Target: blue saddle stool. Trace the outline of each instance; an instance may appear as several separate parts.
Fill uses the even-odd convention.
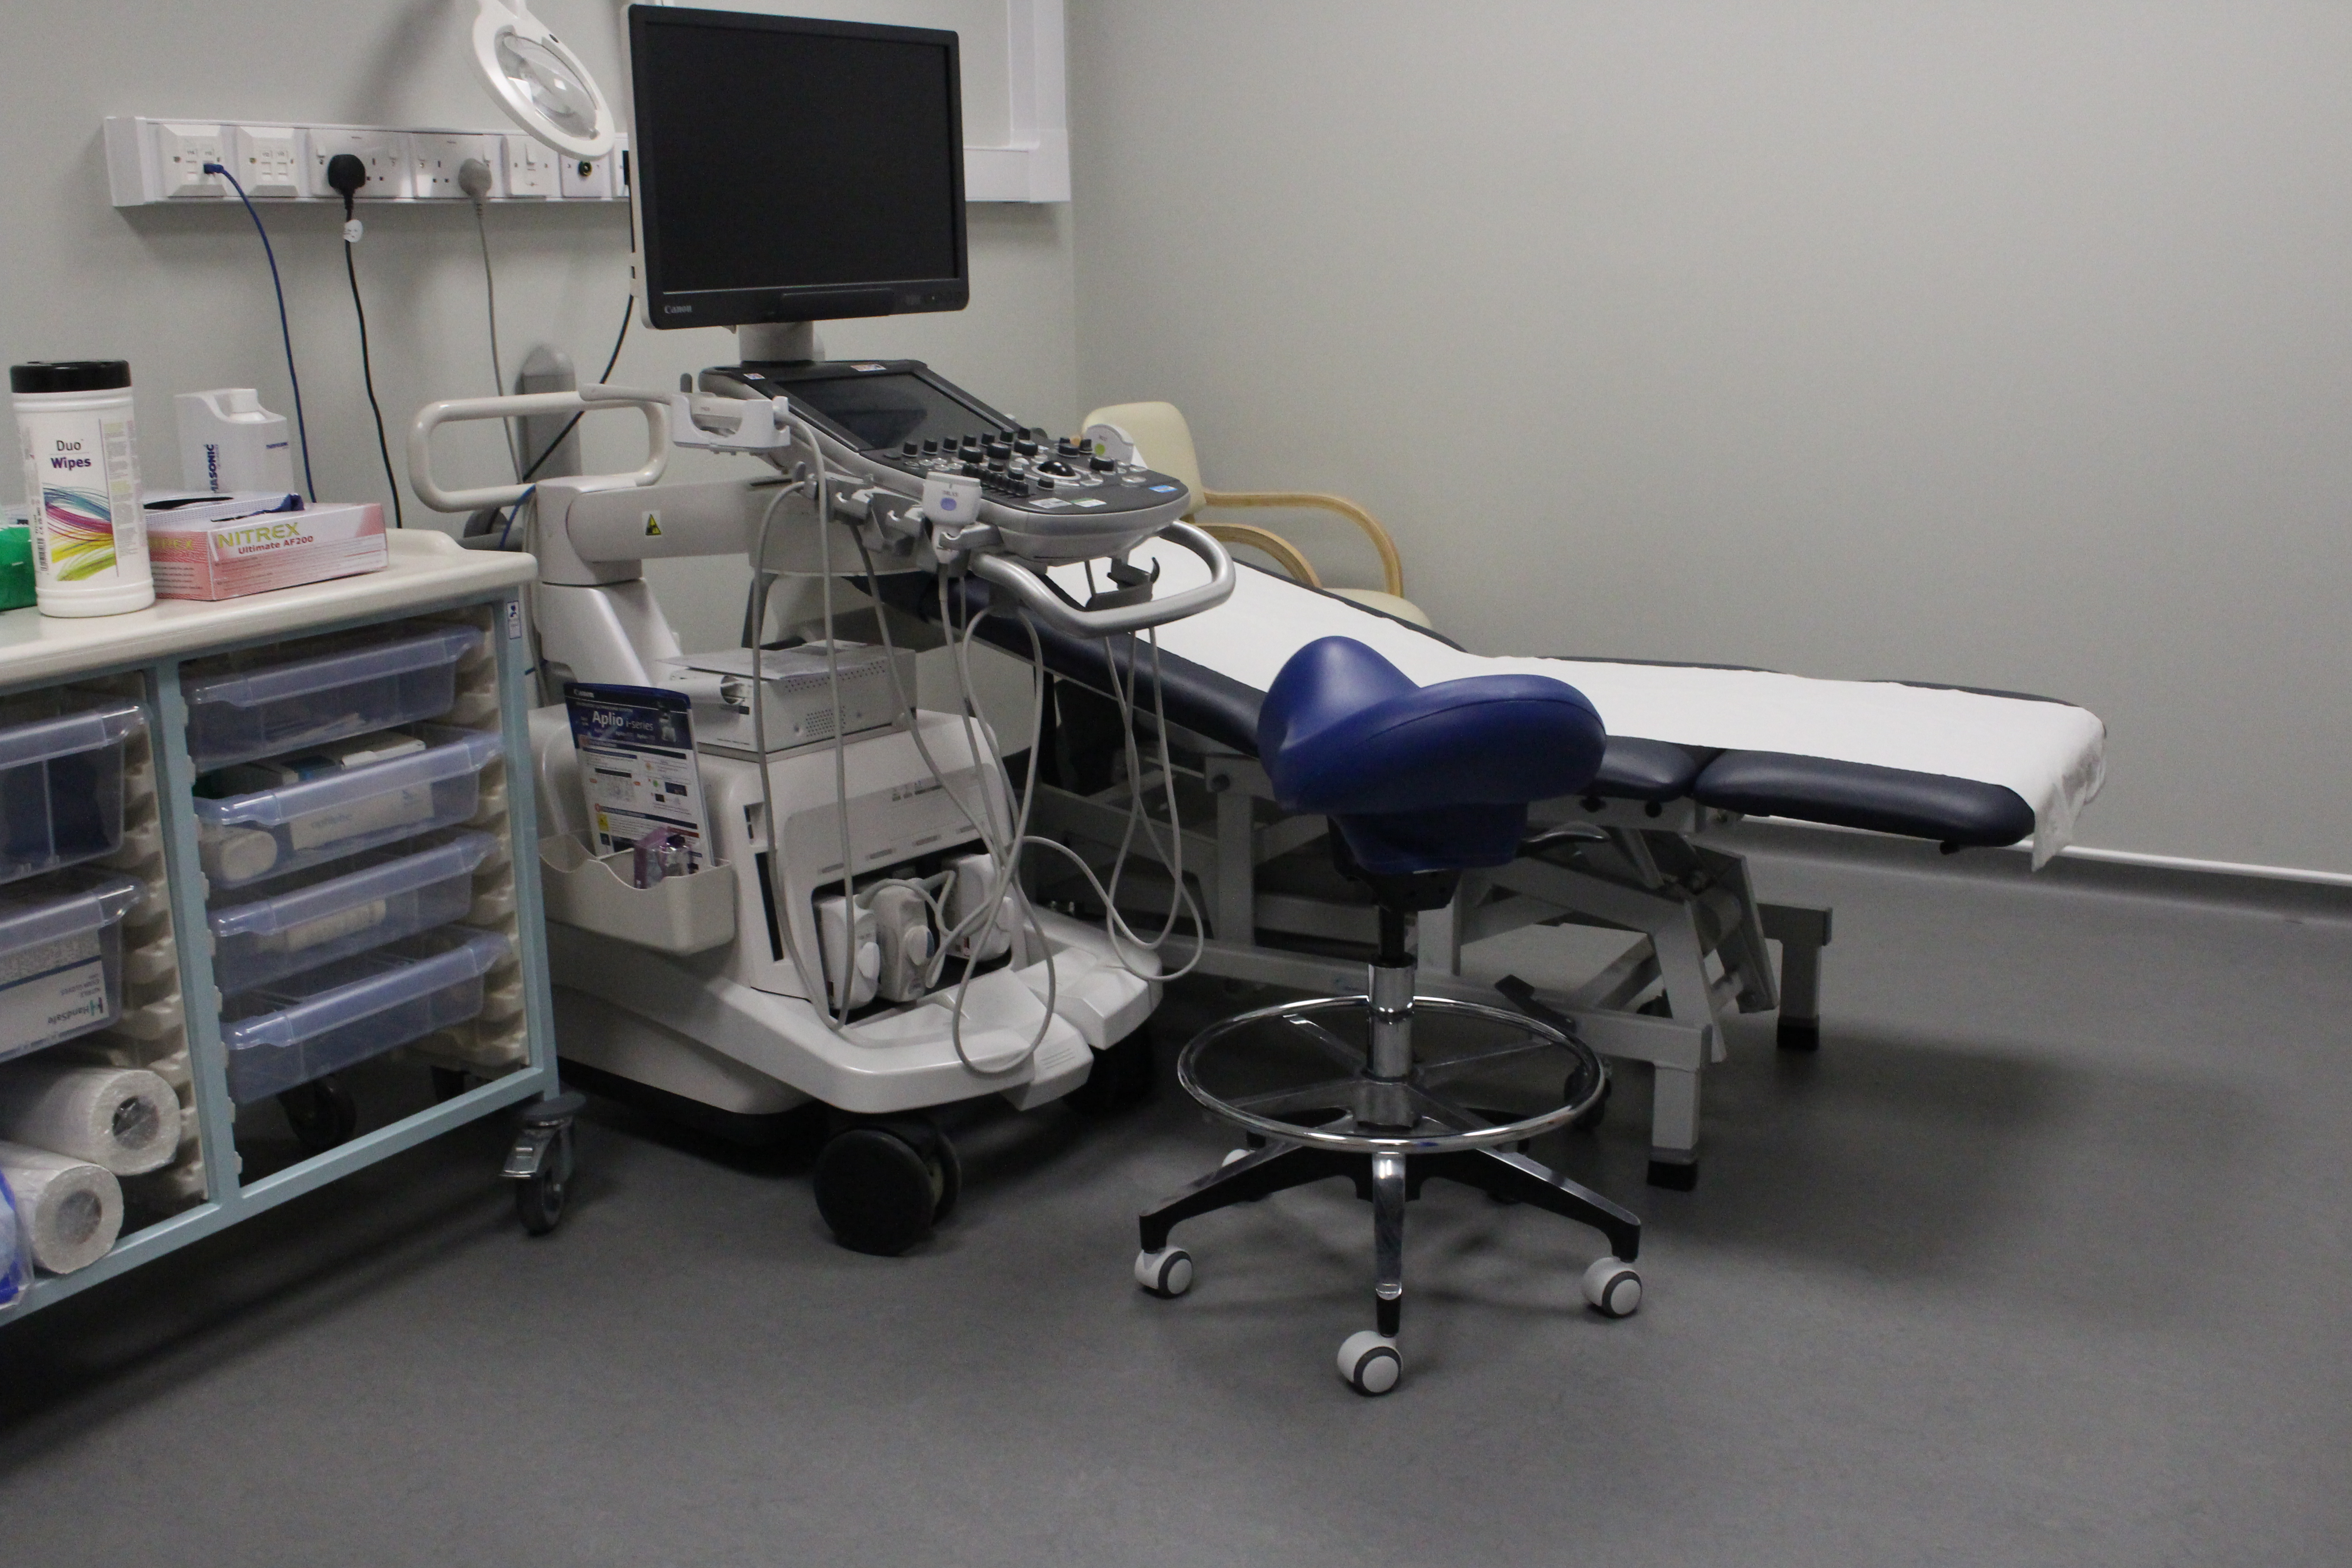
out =
[[[1192,1258],[1169,1241],[1177,1222],[1327,1177],[1346,1176],[1374,1207],[1376,1329],[1349,1336],[1339,1352],[1339,1375],[1360,1394],[1385,1394],[1399,1380],[1404,1208],[1433,1175],[1593,1226],[1612,1248],[1584,1273],[1585,1299],[1604,1316],[1624,1317],[1639,1305],[1637,1217],[1526,1156],[1527,1141],[1593,1112],[1608,1087],[1602,1061],[1557,1019],[1415,994],[1417,972],[1406,937],[1414,914],[1449,904],[1465,869],[1503,866],[1519,854],[1531,803],[1581,793],[1599,769],[1607,736],[1598,712],[1573,686],[1544,676],[1493,675],[1419,686],[1366,644],[1334,636],[1299,648],[1271,686],[1258,719],[1259,758],[1285,810],[1325,815],[1338,868],[1370,891],[1381,933],[1363,994],[1282,1004],[1230,1017],[1200,1033],[1179,1057],[1179,1080],[1204,1107],[1250,1137],[1218,1170],[1141,1217],[1137,1280],[1155,1296],[1181,1296],[1192,1284]],[[1261,1088],[1270,1058],[1313,1062],[1318,1071]],[[1497,1110],[1488,1100],[1524,1099],[1530,1080],[1549,1085],[1538,1110]],[[1415,1017],[1440,1022],[1441,1042],[1414,1042]],[[1243,1089],[1224,1085],[1239,1067]]]

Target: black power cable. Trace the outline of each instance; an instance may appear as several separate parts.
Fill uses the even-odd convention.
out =
[[[517,482],[528,484],[544,463],[571,434],[584,416],[583,409],[571,417],[518,479]],[[598,379],[600,384],[609,380],[625,341],[630,324],[634,298],[625,301],[623,321],[607,362]]]
[[[312,501],[318,500],[307,441],[307,427],[284,299],[282,284],[267,230],[252,203],[234,173],[219,162],[203,164],[203,172],[226,177],[251,218],[264,247],[276,296],[303,462],[304,489]]]
[[[399,484],[391,462],[381,407],[373,385],[364,310],[356,278],[353,247],[359,237],[360,226],[353,216],[355,194],[368,180],[363,163],[353,154],[341,153],[331,159],[326,173],[331,188],[342,196],[347,218],[344,234],[346,268],[357,321],[362,363],[363,384],[374,421],[382,463],[391,494],[396,528],[405,527]]]

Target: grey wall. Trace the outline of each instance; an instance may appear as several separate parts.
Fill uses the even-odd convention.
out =
[[[1212,486],[1327,488],[1362,499],[1400,535],[1413,597],[1476,647],[1760,664],[1835,677],[1901,677],[2045,692],[2088,704],[2110,725],[2110,785],[2082,825],[2085,843],[2142,852],[2352,871],[2347,504],[2352,488],[2352,7],[2185,2],[1700,4],[1072,0],[1080,390],[1087,404],[1163,396],[1187,409]],[[1345,580],[1370,582],[1370,558],[1335,532],[1300,528]]]
[[[41,5],[26,1],[8,9],[9,89],[0,104],[10,154],[0,164],[0,350],[8,357],[127,357],[137,384],[143,470],[152,483],[177,480],[171,393],[216,385],[257,385],[270,407],[292,415],[268,276],[249,220],[233,203],[164,211],[109,207],[99,126],[106,114],[501,128],[505,121],[473,76],[465,47],[474,7],[458,0],[216,0],[200,6],[128,0]],[[838,325],[825,334],[835,352],[922,356],[1031,419],[1059,426],[1076,415],[1068,209],[977,205],[971,210],[975,304],[965,313]],[[359,254],[377,379],[397,464],[406,419],[426,400],[490,391],[479,259],[467,205],[369,209]],[[592,376],[609,353],[625,298],[628,230],[625,210],[509,205],[488,211],[509,373],[535,342],[562,345]],[[386,492],[365,403],[340,241],[340,207],[262,207],[283,272],[321,496],[381,500]],[[690,646],[733,646],[740,630],[743,581],[740,562],[656,563],[657,588]],[[533,9],[569,39],[611,93],[621,91],[620,7],[611,0],[540,0]],[[735,356],[724,331],[648,332],[635,327],[614,378],[652,383]],[[495,482],[505,459],[493,426],[447,437],[451,469],[478,482]],[[590,465],[633,466],[634,419],[623,415],[590,441]],[[21,475],[9,462],[0,494],[16,496]],[[447,525],[414,506],[410,521]]]

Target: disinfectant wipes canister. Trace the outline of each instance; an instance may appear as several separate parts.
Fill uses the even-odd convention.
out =
[[[140,495],[129,366],[123,360],[26,363],[11,366],[12,393],[25,465],[38,609],[52,616],[105,616],[145,608],[155,600]]]

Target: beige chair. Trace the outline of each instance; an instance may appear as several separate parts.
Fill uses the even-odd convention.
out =
[[[1086,426],[1109,423],[1124,431],[1151,468],[1183,480],[1196,501],[1191,518],[1202,510],[1254,508],[1326,510],[1350,520],[1368,535],[1381,558],[1384,590],[1338,588],[1326,591],[1427,628],[1433,625],[1423,611],[1404,597],[1401,559],[1391,535],[1376,519],[1356,503],[1335,495],[1285,491],[1242,492],[1209,489],[1202,481],[1196,450],[1185,417],[1174,405],[1162,402],[1139,402],[1097,408],[1086,417]],[[1252,524],[1201,522],[1203,530],[1225,543],[1244,545],[1265,553],[1299,584],[1322,588],[1319,574],[1298,549],[1276,532]]]

